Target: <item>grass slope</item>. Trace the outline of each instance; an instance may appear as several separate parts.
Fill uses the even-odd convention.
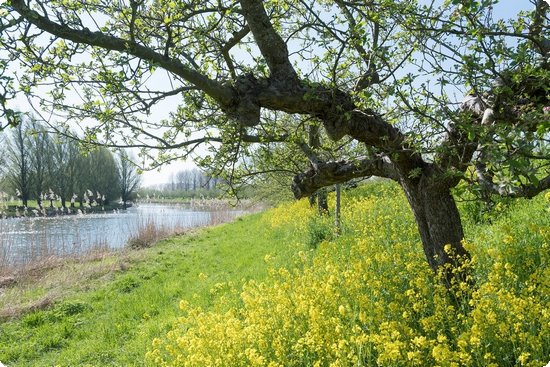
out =
[[[47,309],[29,313],[17,320],[0,323],[0,361],[10,366],[144,366],[144,355],[153,338],[169,330],[178,314],[179,299],[189,299],[194,306],[209,307],[212,301],[210,289],[218,282],[233,282],[237,285],[248,279],[262,279],[268,274],[263,258],[269,251],[281,265],[288,261],[294,251],[292,238],[283,233],[276,238],[261,225],[260,215],[250,215],[229,224],[166,240],[152,248],[126,254],[117,254],[84,264],[68,264],[45,273],[33,284],[21,284],[0,296],[0,305],[7,308],[6,299],[16,299],[28,303],[62,293],[61,300]]]

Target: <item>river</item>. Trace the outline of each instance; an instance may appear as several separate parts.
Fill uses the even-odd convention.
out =
[[[238,210],[218,211],[198,211],[180,205],[142,204],[119,212],[48,217],[22,218],[0,220],[0,266],[17,265],[51,256],[60,256],[84,253],[95,248],[106,248],[115,249],[124,247],[128,240],[148,225],[167,230],[181,230],[187,228],[198,227],[230,220],[243,212]]]

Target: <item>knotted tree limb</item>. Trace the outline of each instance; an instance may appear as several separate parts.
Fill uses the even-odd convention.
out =
[[[343,183],[355,178],[363,178],[371,176],[376,176],[390,178],[395,180],[398,178],[393,166],[386,157],[378,157],[373,159],[367,158],[351,162],[343,160],[339,161],[319,162],[316,165],[305,172],[295,175],[291,187],[294,195],[297,199],[309,196],[321,188],[338,183]]]

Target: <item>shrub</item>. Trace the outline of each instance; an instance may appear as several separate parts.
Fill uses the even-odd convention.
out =
[[[330,240],[334,233],[335,229],[331,218],[327,215],[313,215],[310,219],[308,223],[308,236],[307,247],[311,249],[316,249],[320,243],[326,240]]]
[[[140,283],[139,279],[132,275],[128,275],[123,277],[116,282],[116,288],[122,293],[128,293],[140,286],[141,282]]]

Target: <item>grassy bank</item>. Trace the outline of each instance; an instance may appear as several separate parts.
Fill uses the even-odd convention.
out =
[[[294,251],[292,237],[285,234],[275,237],[263,228],[260,215],[250,215],[231,224],[202,230],[163,241],[152,248],[118,253],[97,253],[91,258],[80,260],[68,260],[62,265],[41,266],[13,287],[1,290],[0,305],[4,319],[0,325],[0,361],[10,366],[144,366],[144,355],[152,339],[163,334],[170,329],[179,313],[178,306],[180,299],[187,299],[197,307],[210,307],[214,297],[211,289],[219,282],[230,282],[236,287],[251,278],[262,279],[267,273],[264,257],[269,251],[280,264],[286,263]],[[13,320],[8,318],[22,314]]]
[[[170,239],[150,249],[98,257],[92,261],[68,263],[4,291],[0,304],[5,311],[15,302],[24,309],[43,299],[45,309],[29,312],[0,324],[0,361],[12,366],[328,366],[544,366],[550,354],[550,195],[497,207],[490,222],[478,223],[471,220],[478,217],[469,206],[462,208],[467,232],[466,245],[474,257],[471,266],[477,287],[458,285],[459,297],[453,299],[429,269],[423,255],[413,219],[402,194],[394,185],[374,184],[344,195],[341,235],[335,236],[332,217],[319,218],[305,201],[285,205],[262,214],[250,215],[233,223]]]

